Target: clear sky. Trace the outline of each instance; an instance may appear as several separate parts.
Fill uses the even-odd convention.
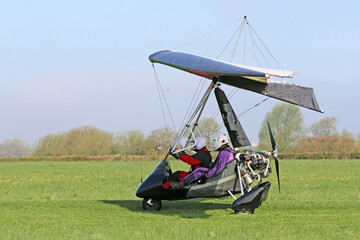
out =
[[[293,79],[293,83],[314,88],[320,107],[326,112],[322,114],[302,108],[307,126],[324,117],[335,116],[340,119],[338,126],[339,130],[345,129],[355,134],[360,133],[358,97],[360,90],[360,78],[358,72],[360,65],[360,3],[356,1],[295,0],[291,1],[242,0],[202,1],[114,1],[66,1],[15,1],[2,1],[0,8],[0,143],[7,138],[19,138],[32,144],[47,134],[60,132],[87,125],[111,132],[139,129],[146,134],[164,124],[154,78],[152,65],[148,60],[149,55],[159,50],[172,49],[189,41],[242,18],[246,15],[254,28],[271,52],[285,69],[296,71],[300,74]],[[156,69],[161,81],[177,127],[181,122],[200,79],[187,73],[157,64]],[[176,50],[216,58],[241,22]],[[252,143],[257,141],[258,130],[265,115],[279,101],[272,99],[239,118]],[[231,102],[236,112],[241,112],[262,100],[263,96],[241,90]]]

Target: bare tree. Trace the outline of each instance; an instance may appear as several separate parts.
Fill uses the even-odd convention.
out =
[[[7,139],[1,144],[0,145],[0,157],[21,157],[30,156],[31,154],[31,149],[29,145],[25,142],[19,139],[15,138],[13,139]]]
[[[49,134],[39,139],[35,146],[35,149],[32,154],[34,156],[58,156],[65,155],[63,149],[62,149],[65,136],[65,133],[60,133],[58,134]]]
[[[146,152],[148,154],[164,154],[168,152],[170,148],[171,145],[176,138],[176,132],[167,127],[163,128],[160,128],[152,131],[148,137],[147,137],[145,142]]]
[[[295,147],[297,142],[300,138],[304,136],[303,116],[301,112],[299,107],[286,103],[284,103],[275,105],[271,111],[266,114],[265,118],[262,123],[259,134],[259,142],[258,149],[261,150],[267,149],[271,149],[270,141],[267,123],[268,122],[270,123],[273,134],[277,144],[280,151],[285,153],[293,151]]]
[[[86,155],[90,156],[101,155],[110,155],[111,146],[113,145],[112,134],[98,129],[94,127],[90,126],[86,126],[82,127],[73,129],[66,134],[61,146],[64,153],[63,155]]]
[[[322,119],[318,122],[315,123],[310,126],[310,130],[313,136],[330,136],[338,133],[337,130],[337,124],[339,121],[339,119],[333,116],[331,117],[327,117]]]
[[[124,132],[118,133],[114,135],[114,142],[113,153],[117,154],[126,155],[143,155],[145,151],[144,150],[144,146],[145,137],[141,130],[130,130]]]
[[[212,118],[202,118],[198,123],[199,129],[203,137],[204,136],[206,138],[208,145],[210,142],[212,137],[219,131],[220,127],[219,123],[214,119]]]

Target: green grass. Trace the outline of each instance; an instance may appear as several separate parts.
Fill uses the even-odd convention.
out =
[[[195,239],[360,239],[360,160],[287,160],[280,162],[281,174],[281,194],[278,193],[275,172],[269,178],[273,183],[266,201],[251,215],[235,215],[230,207],[233,199],[229,197],[218,199],[196,199],[180,201],[163,201],[163,206],[160,212],[143,212],[141,205],[142,199],[138,199],[135,195],[136,190],[140,183],[140,170],[142,165],[144,178],[148,175],[159,162],[0,162],[0,239],[182,239],[186,238]],[[189,169],[186,165],[173,161],[172,168]]]

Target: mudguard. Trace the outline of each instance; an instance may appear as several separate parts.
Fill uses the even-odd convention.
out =
[[[250,192],[246,193],[242,196],[234,201],[232,205],[232,209],[235,211],[246,211],[253,210],[257,208],[261,205],[262,202],[266,200],[269,189],[271,185],[271,182],[265,182],[261,184],[255,189]]]

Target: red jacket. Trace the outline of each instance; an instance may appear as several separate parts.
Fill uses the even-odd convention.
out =
[[[198,152],[191,156],[185,154],[180,156],[180,160],[192,166],[193,166],[193,170],[199,167],[204,167],[208,168],[212,160],[211,154],[210,153],[206,147],[203,148],[198,151]]]

